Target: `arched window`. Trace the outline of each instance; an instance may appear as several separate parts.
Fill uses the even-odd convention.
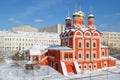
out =
[[[87,42],[86,45],[86,47],[89,47],[89,42]]]
[[[87,58],[89,58],[89,54],[87,52],[86,57]]]
[[[81,42],[79,42],[79,48],[81,48]]]
[[[102,56],[104,56],[104,52],[102,52]]]
[[[93,58],[96,58],[96,54],[94,52],[93,54]]]
[[[80,52],[79,54],[79,58],[81,58],[82,57]]]
[[[94,41],[93,46],[94,47],[96,47],[96,43]]]

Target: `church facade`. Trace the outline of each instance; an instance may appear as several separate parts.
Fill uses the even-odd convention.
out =
[[[101,34],[96,28],[94,24],[95,18],[91,11],[89,15],[88,16],[88,27],[85,26],[84,21],[84,17],[85,19],[84,13],[80,10],[73,14],[73,20],[68,15],[66,19],[65,18],[66,24],[65,32],[64,30],[60,35],[61,42],[61,46],[59,46],[49,47],[43,54],[39,55],[34,55],[30,56],[30,60],[37,64],[38,63],[42,65],[48,65],[52,67],[64,75],[68,75],[69,73],[73,73],[78,74],[83,72],[81,71],[90,70],[94,70],[101,69],[109,67],[112,67],[116,65],[116,60],[110,57],[109,56],[109,51],[107,46],[101,45]],[[73,25],[72,22],[72,20],[73,21]]]

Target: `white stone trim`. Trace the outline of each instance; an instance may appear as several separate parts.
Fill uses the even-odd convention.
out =
[[[82,70],[83,67],[82,64],[79,64],[80,71],[81,70]],[[81,65],[81,69],[80,67]]]
[[[82,42],[83,48],[83,60],[85,60],[85,56],[84,49],[84,36],[83,39],[83,44]]]
[[[90,48],[90,40],[85,40],[85,48]],[[87,47],[87,43],[89,43],[89,47]]]
[[[106,60],[104,63],[104,67],[105,69],[108,65]]]
[[[97,69],[97,63],[93,63],[93,69],[96,70]],[[96,67],[94,67],[95,65]]]
[[[75,36],[78,36],[77,33],[80,32],[82,34],[80,35],[79,36],[79,37],[83,37],[83,33],[79,30],[77,30],[76,32],[75,30],[75,34],[74,32]]]
[[[88,66],[89,70],[92,70],[93,66],[92,63],[89,63]],[[90,67],[91,65],[91,69]]]
[[[87,31],[84,33],[84,37],[86,38],[90,38],[92,36],[91,32]],[[89,33],[90,35],[91,36],[86,36],[86,33]]]
[[[92,45],[93,49],[94,48],[97,48],[97,41],[95,40],[90,41],[93,42]],[[93,43],[95,43],[95,47],[93,45]]]
[[[83,60],[84,58],[84,53],[83,55],[82,51],[79,50],[78,53],[78,60]],[[79,54],[81,54],[81,58],[79,58]]]
[[[83,47],[82,41],[83,42],[81,38],[80,40],[78,40],[78,48],[80,49],[84,48]],[[79,42],[81,43],[81,47],[79,47]]]
[[[96,60],[97,59],[97,55],[96,51],[93,51],[92,54],[92,60]],[[96,55],[94,59],[94,53]]]
[[[105,55],[105,49],[101,49],[101,57],[104,57]],[[104,55],[102,54],[104,51]]]
[[[86,57],[85,61],[86,59],[86,61],[90,61],[90,52],[88,51],[86,51],[86,55],[85,53]],[[87,53],[88,55],[89,58],[87,58]]]
[[[86,63],[85,63],[83,67],[84,70],[87,70],[87,66],[88,67]],[[85,67],[86,65],[86,69]]]

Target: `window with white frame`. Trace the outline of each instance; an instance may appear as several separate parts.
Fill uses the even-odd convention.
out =
[[[93,69],[97,69],[97,64],[95,62],[93,65]]]
[[[80,41],[78,45],[79,47],[80,49],[81,47],[81,43]]]
[[[88,39],[86,42],[86,47],[89,48],[90,46],[90,41]]]
[[[88,69],[87,68],[87,64],[84,64],[84,70]]]
[[[86,58],[89,58],[89,53],[86,53]]]
[[[79,58],[81,58],[81,53],[79,53]]]
[[[107,62],[104,62],[104,67],[107,67]]]
[[[93,43],[93,47],[96,47],[96,43],[94,41]]]
[[[78,48],[82,48],[82,41],[79,40],[78,43]]]
[[[89,69],[92,70],[92,64],[90,62],[89,67]]]
[[[103,48],[101,51],[101,56],[104,57],[105,55],[105,50]]]
[[[93,57],[95,60],[96,56],[96,53],[93,53]]]
[[[82,59],[82,52],[80,50],[78,53],[78,58],[81,59]]]
[[[86,47],[89,47],[89,42],[87,42],[86,45]]]
[[[82,71],[82,64],[79,64],[79,67]]]

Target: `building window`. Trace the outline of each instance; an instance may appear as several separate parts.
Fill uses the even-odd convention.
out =
[[[84,65],[84,70],[86,70],[87,69],[87,65],[85,63]]]
[[[90,70],[92,68],[90,64],[89,66]]]
[[[79,48],[81,48],[81,42],[79,42]]]
[[[104,56],[104,52],[102,52],[102,56]]]
[[[81,58],[82,57],[80,52],[79,54],[79,58]]]
[[[64,58],[68,58],[68,54],[66,54],[65,53]]]
[[[95,41],[93,44],[93,47],[96,47]]]
[[[89,58],[89,54],[87,52],[86,57],[87,58]]]
[[[96,68],[96,65],[94,65],[94,68]]]
[[[87,41],[86,46],[87,47],[89,47],[89,43]]]
[[[94,52],[93,57],[94,58],[96,58],[96,54]]]
[[[79,68],[82,69],[82,65],[79,65]]]
[[[69,54],[69,58],[72,58],[72,54]]]

